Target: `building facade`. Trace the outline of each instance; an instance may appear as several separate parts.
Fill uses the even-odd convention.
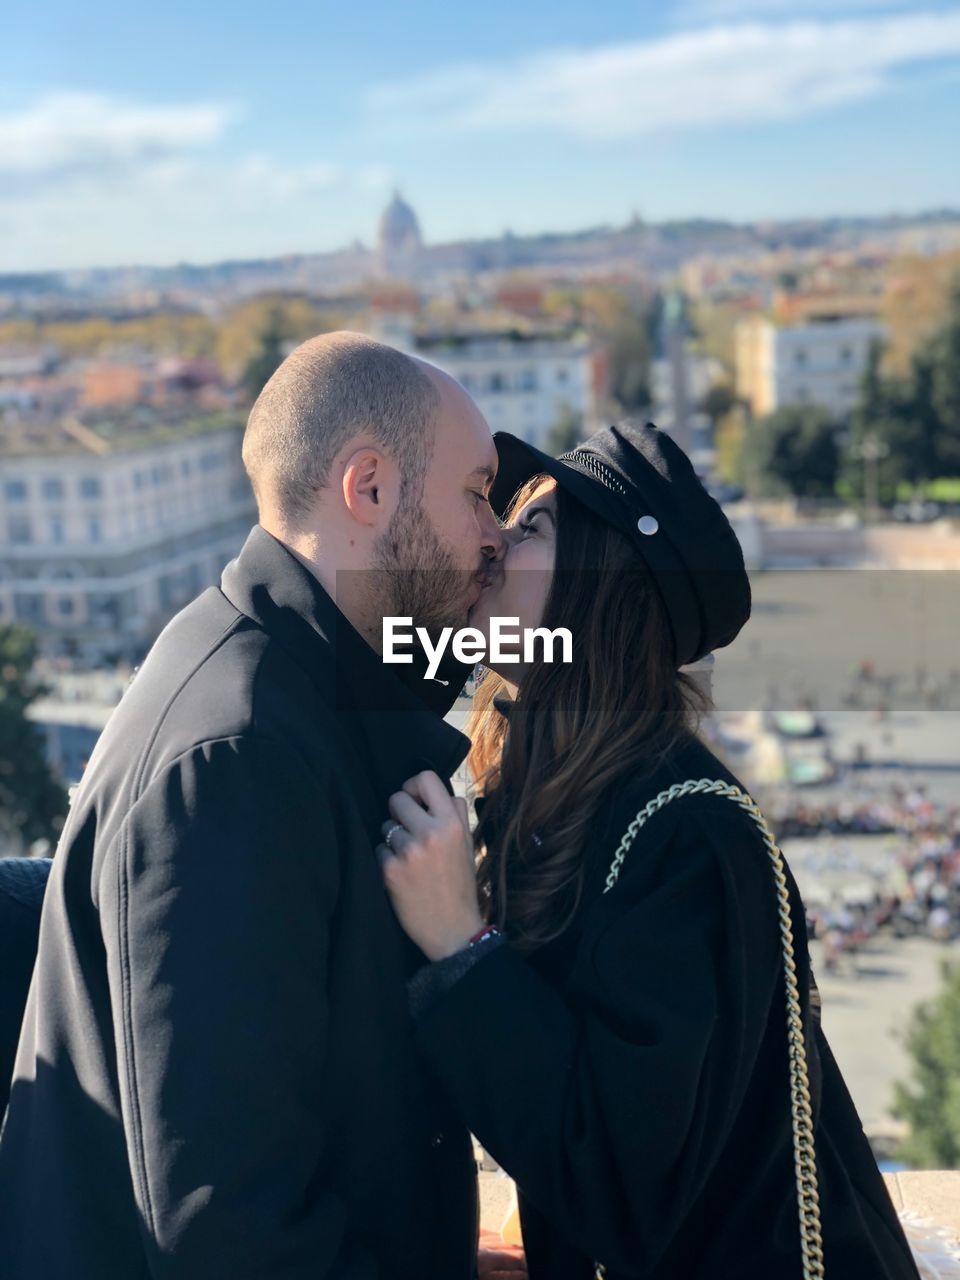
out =
[[[83,662],[138,660],[170,616],[207,586],[218,581],[225,563],[236,555],[257,513],[240,455],[242,425],[212,418],[209,423],[149,430],[110,442],[89,428],[29,434],[24,440],[0,442],[0,623],[21,622],[36,630],[45,653],[67,655]]]
[[[736,332],[736,381],[738,395],[748,403],[754,415],[760,417],[786,405],[813,404],[840,418],[855,408],[861,378],[867,364],[871,343],[885,338],[885,328],[879,320],[864,316],[841,317],[791,325],[778,324],[763,317],[751,317],[739,323]]]
[[[373,336],[401,350],[417,354],[456,379],[475,401],[493,431],[505,430],[538,447],[545,449],[557,424],[575,424],[578,434],[589,434],[598,425],[599,384],[594,370],[598,358],[586,337],[546,333],[494,331],[415,333],[408,316],[382,317],[373,328]]]
[[[478,405],[492,431],[505,430],[540,448],[546,448],[553,429],[567,418],[582,425],[591,415],[590,348],[586,340],[513,340],[509,338],[477,336],[450,350],[425,342],[418,345],[418,353],[457,379]]]

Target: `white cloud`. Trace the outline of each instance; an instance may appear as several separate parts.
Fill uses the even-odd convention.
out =
[[[0,116],[0,269],[86,264],[97,261],[160,261],[198,255],[212,258],[244,252],[244,244],[279,253],[299,243],[309,246],[311,222],[322,228],[326,216],[344,203],[344,192],[364,190],[372,180],[374,170],[343,170],[308,152],[292,162],[261,152],[235,153],[225,135],[232,112],[225,108],[174,107],[160,111],[86,95],[59,95],[13,116]],[[82,101],[86,105],[71,123],[63,103]]]
[[[360,190],[381,192],[396,185],[397,179],[393,170],[383,165],[368,165],[361,168],[356,172],[355,179]]]
[[[911,0],[680,0],[671,11],[671,16],[682,22],[702,24],[747,18],[764,19],[798,19],[824,15],[834,17],[894,10],[909,12]]]
[[[328,164],[313,164],[289,167],[281,166],[264,154],[248,155],[242,160],[230,176],[230,180],[236,187],[239,195],[257,194],[279,203],[338,185],[343,177],[335,166]]]
[[[131,164],[209,144],[219,139],[236,112],[226,104],[198,103],[175,106],[158,106],[127,102],[96,93],[57,93],[46,97],[23,110],[0,115],[0,173],[34,175],[57,171],[93,170]]]
[[[729,25],[589,50],[567,49],[544,52],[511,62],[461,65],[372,89],[365,102],[368,111],[383,129],[471,134],[540,130],[589,139],[621,139],[665,130],[786,119],[884,92],[897,70],[922,61],[960,55],[960,12],[927,12],[858,19]]]

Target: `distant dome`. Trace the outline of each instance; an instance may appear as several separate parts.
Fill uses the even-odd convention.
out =
[[[418,219],[412,207],[403,200],[399,192],[395,190],[393,198],[383,213],[380,220],[378,238],[381,250],[388,251],[394,250],[407,251],[420,249],[422,241]]]

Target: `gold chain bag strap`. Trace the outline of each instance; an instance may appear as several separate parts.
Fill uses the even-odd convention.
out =
[[[760,830],[770,858],[776,883],[786,994],[792,1124],[797,1196],[804,1280],[823,1280],[824,1273],[818,1187],[814,1145],[813,1121],[799,993],[797,980],[789,897],[782,855],[758,807],[751,797],[735,786],[716,779],[702,778],[678,783],[659,793],[640,811],[629,825],[615,854],[603,893],[609,892],[617,882],[627,853],[641,828],[651,816],[672,800],[694,793],[718,794],[736,802],[750,817]],[[606,1275],[602,1264],[595,1264],[597,1280]]]

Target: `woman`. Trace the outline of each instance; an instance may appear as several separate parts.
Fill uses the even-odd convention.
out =
[[[918,1274],[849,1095],[819,1025],[818,1002],[806,952],[804,911],[794,880],[786,873],[815,1136],[824,1266],[820,1273],[810,1227],[804,1268],[798,1215],[781,934],[770,855],[750,816],[721,794],[683,795],[652,815],[627,853],[618,881],[605,893],[609,868],[627,826],[654,796],[687,778],[738,782],[697,735],[708,700],[684,667],[732,640],[750,615],[750,588],[736,536],[678,447],[654,427],[627,423],[602,431],[558,461],[503,434],[497,437],[501,466],[491,500],[499,516],[512,496],[502,571],[475,607],[470,621],[482,630],[493,616],[519,617],[521,626],[569,627],[574,641],[574,663],[502,663],[480,685],[473,717],[471,766],[481,792],[476,842],[469,834],[465,802],[451,798],[436,774],[419,774],[391,799],[380,852],[386,884],[401,923],[430,961],[410,984],[419,1045],[481,1142],[517,1182],[530,1280],[591,1280],[598,1262],[608,1278],[788,1280],[807,1274],[847,1280],[898,1280]]]

